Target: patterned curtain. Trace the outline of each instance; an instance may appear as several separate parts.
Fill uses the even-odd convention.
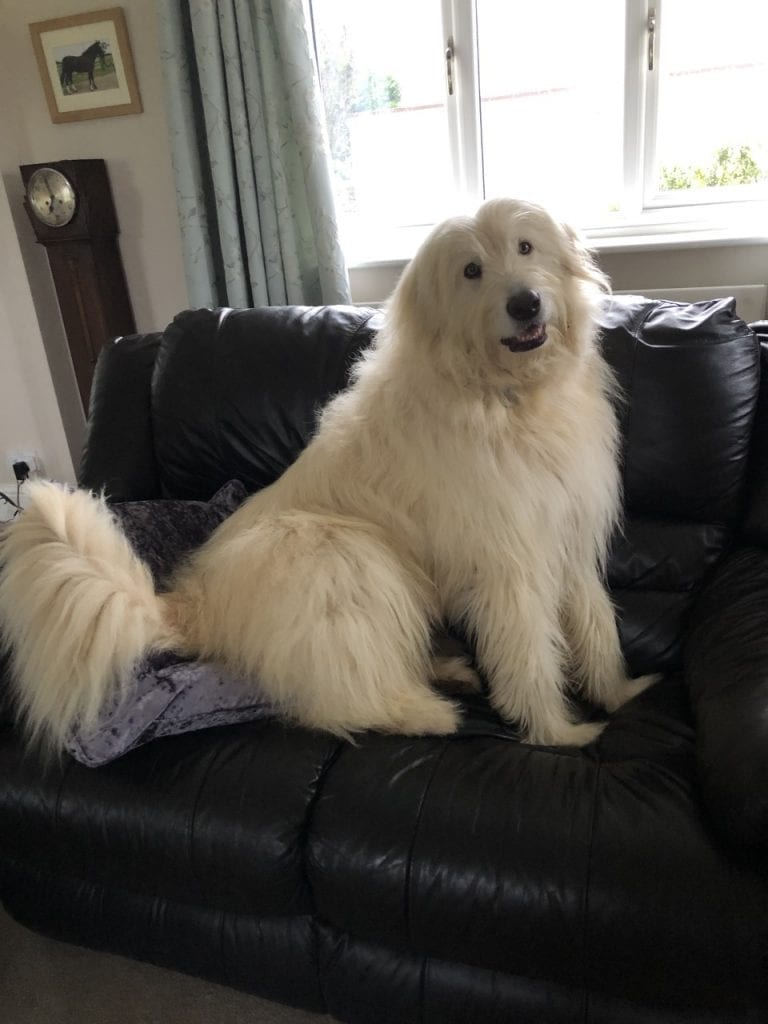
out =
[[[166,87],[178,205],[190,302],[194,305],[250,306],[350,302],[349,285],[337,232],[322,108],[302,0],[156,0],[161,51]]]

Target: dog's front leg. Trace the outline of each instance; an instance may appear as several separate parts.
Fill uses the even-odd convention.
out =
[[[522,582],[516,586],[514,580],[497,580],[484,589],[476,589],[471,599],[467,617],[476,641],[476,658],[489,683],[491,702],[504,718],[520,724],[525,742],[547,745],[584,745],[594,740],[602,729],[603,723],[575,722],[565,691],[564,665],[566,658],[556,607]]]
[[[633,679],[628,677],[621,649],[614,609],[609,597],[596,571],[585,569],[572,575],[564,608],[563,626],[575,681],[583,695],[611,712],[658,680],[658,675],[648,675]]]

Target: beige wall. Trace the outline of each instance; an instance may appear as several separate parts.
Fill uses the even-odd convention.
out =
[[[72,481],[73,466],[61,416],[59,410],[18,243],[3,190],[0,186],[0,250],[2,254],[2,270],[0,274],[0,459],[0,490],[6,490],[3,484],[13,479],[10,467],[10,451],[15,449],[38,452],[44,459],[47,472],[57,479]]]
[[[28,23],[106,6],[61,0],[0,0],[0,171],[6,190],[0,190],[0,247],[4,271],[0,285],[0,480],[7,480],[6,452],[29,437],[41,451],[49,474],[67,479],[72,477],[72,466],[56,454],[66,433],[66,449],[78,460],[84,424],[45,254],[36,242],[22,205],[22,187],[18,169],[19,164],[70,158],[103,158],[107,162],[121,231],[120,245],[139,332],[163,327],[187,302],[174,197],[162,77],[156,34],[154,0],[122,0],[144,109],[142,114],[55,125],[50,119],[31,44]],[[12,324],[2,311],[13,311]]]
[[[768,246],[761,244],[741,244],[697,249],[689,248],[619,253],[603,253],[599,261],[610,277],[615,290],[644,289],[751,284],[768,284]]]

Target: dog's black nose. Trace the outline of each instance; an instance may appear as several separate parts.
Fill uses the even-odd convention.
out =
[[[539,314],[541,306],[541,299],[539,293],[531,289],[521,289],[509,298],[506,307],[509,316],[519,321],[525,321],[532,320]]]

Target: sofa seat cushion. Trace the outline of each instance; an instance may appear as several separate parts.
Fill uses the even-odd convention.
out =
[[[317,967],[316,930],[312,917],[306,914],[257,915],[171,899],[162,894],[130,891],[117,883],[107,884],[70,875],[60,868],[43,869],[22,861],[0,861],[5,909],[23,925],[58,940],[144,961],[318,1013],[326,1011]],[[169,1018],[158,1008],[154,1013],[107,1018],[131,1024],[156,1024]],[[207,1003],[209,1015],[194,1017],[215,1023],[221,1019],[218,997],[212,992]],[[92,1016],[80,1002],[79,1009],[84,1024],[106,1019]],[[170,1016],[186,1021],[187,1017],[180,1008]],[[37,1016],[53,1024],[61,1019],[59,1013],[54,1017]],[[40,1011],[31,997],[32,1012]]]
[[[376,967],[409,976],[413,965],[478,970],[507,979],[641,1005],[665,1006],[672,1021],[675,1011],[719,1010],[722,1018],[739,1020],[764,975],[766,887],[713,842],[696,797],[692,729],[683,686],[668,681],[635,699],[614,717],[598,744],[584,751],[520,746],[510,730],[481,715],[459,736],[442,739],[364,735],[353,745],[270,721],[177,736],[139,749],[95,772],[68,760],[44,770],[7,734],[0,743],[0,874],[16,871],[15,878],[47,877],[63,917],[74,912],[84,890],[105,907],[121,906],[123,938],[109,940],[116,951],[152,950],[169,900],[194,924],[197,908],[218,913],[220,940],[238,921],[310,918],[317,923],[322,987],[344,1002],[338,971],[362,969],[365,950],[373,951]],[[23,914],[45,921],[47,892],[26,887]]]
[[[683,686],[669,682],[640,696],[615,716],[597,746],[583,751],[527,747],[497,735],[411,741],[376,736],[356,747],[343,747],[317,801],[309,847],[309,875],[318,915],[339,931],[450,962],[459,962],[532,979],[546,978],[565,987],[579,987],[642,1003],[659,1001],[670,1007],[729,1006],[738,995],[732,979],[746,968],[752,983],[760,976],[755,879],[742,875],[712,841],[697,805],[692,731]],[[765,911],[764,893],[757,904]]]
[[[188,733],[142,747],[95,771],[67,758],[46,768],[25,753],[22,741],[6,733],[0,748],[0,855],[42,870],[64,871],[72,877],[150,895],[160,893],[184,903],[264,915],[306,912],[311,906],[303,864],[307,822],[323,776],[336,753],[338,742],[327,736],[288,728],[272,720]]]

